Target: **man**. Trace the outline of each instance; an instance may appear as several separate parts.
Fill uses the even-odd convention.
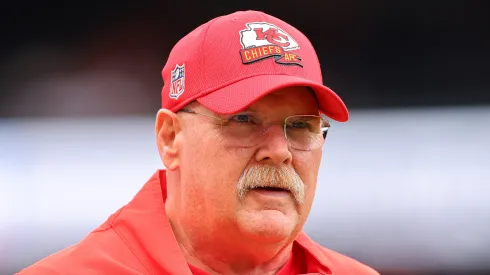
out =
[[[197,28],[178,42],[172,50],[163,71],[162,108],[156,116],[156,141],[162,161],[167,170],[158,170],[134,198],[78,244],[54,254],[23,270],[20,274],[309,274],[379,274],[372,269],[357,261],[316,244],[302,230],[312,205],[322,153],[322,148],[329,125],[327,117],[342,122],[348,121],[348,112],[342,100],[331,90],[323,85],[320,67],[314,48],[302,33],[285,22],[261,12],[243,11],[216,18]]]

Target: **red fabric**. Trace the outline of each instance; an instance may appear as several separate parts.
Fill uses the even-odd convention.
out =
[[[305,255],[300,246],[294,245],[293,248],[292,254],[288,261],[287,262],[281,269],[277,275],[285,275],[298,274],[302,274],[306,272],[306,263],[307,263]]]
[[[190,271],[191,271],[193,275],[209,275],[209,274],[198,268],[191,265],[189,265]]]
[[[316,94],[319,103],[320,111],[332,119],[342,122],[347,121],[349,115],[346,106],[337,94],[323,84],[321,67],[315,50],[308,38],[298,30],[284,21],[262,12],[252,11],[241,11],[217,18],[200,26],[181,39],[173,48],[162,71],[163,85],[162,92],[162,107],[175,112],[192,101],[197,100],[209,109],[219,114],[239,112],[264,95],[280,88],[292,86],[310,86]]]
[[[169,274],[182,275],[193,275],[181,251],[165,213],[164,206],[166,195],[165,170],[160,170],[149,180],[132,200],[113,214],[101,225],[89,234],[77,244],[53,254],[41,260],[16,274],[23,275],[65,275],[76,274],[93,275],[107,274],[130,275],[165,275]],[[295,248],[291,267],[286,266],[284,272],[303,272],[309,274],[357,275],[379,275],[376,271],[355,260],[320,246],[311,240],[305,233],[301,233],[294,242]]]

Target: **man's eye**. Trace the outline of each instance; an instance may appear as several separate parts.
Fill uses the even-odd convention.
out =
[[[256,122],[255,118],[251,115],[245,114],[240,114],[238,115],[230,116],[229,121],[233,122],[246,123],[254,123]]]
[[[292,122],[289,126],[293,128],[300,129],[305,128],[309,128],[309,126],[308,122],[304,121],[296,121]]]

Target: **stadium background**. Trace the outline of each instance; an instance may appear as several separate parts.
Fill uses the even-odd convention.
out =
[[[160,105],[161,69],[173,44],[190,30],[216,16],[243,9],[262,10],[287,21],[304,32],[316,47],[324,72],[324,82],[340,95],[351,110],[351,121],[345,124],[335,123],[325,147],[318,193],[306,230],[320,243],[363,261],[385,274],[490,274],[490,98],[489,71],[490,57],[489,20],[490,1],[278,1],[142,1],[137,3],[90,1],[64,3],[31,1],[3,1],[0,10],[1,58],[0,71],[0,274],[9,274],[79,240],[120,206],[127,202],[160,164],[153,138],[153,118]]]

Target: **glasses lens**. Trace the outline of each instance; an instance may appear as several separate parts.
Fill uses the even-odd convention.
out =
[[[288,117],[285,122],[285,130],[288,141],[291,147],[298,150],[312,150],[321,147],[324,141],[323,137],[322,128],[322,121],[321,117],[317,116],[312,116],[304,115],[302,116],[296,116]]]
[[[284,129],[290,147],[299,150],[312,150],[321,147],[324,141],[323,133],[324,121],[321,117],[312,115],[300,115],[288,117],[285,121]],[[263,139],[269,126],[262,125],[262,120],[256,116],[248,114],[240,114],[228,118],[221,126],[221,133],[225,139],[229,146],[246,148],[255,146]]]
[[[260,139],[261,131],[261,124],[259,119],[255,116],[251,114],[238,114],[240,115],[235,115],[228,118],[226,120],[222,125],[221,131],[227,142],[230,146],[239,147],[244,147],[242,148],[251,147],[257,145]]]

